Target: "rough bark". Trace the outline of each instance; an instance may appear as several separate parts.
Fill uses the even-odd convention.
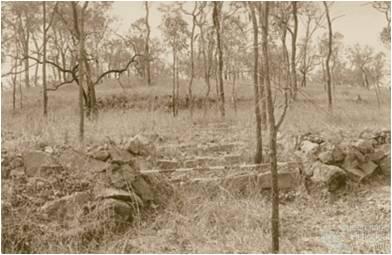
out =
[[[277,162],[277,149],[276,145],[277,129],[275,125],[274,108],[272,98],[271,86],[269,70],[268,42],[268,25],[269,7],[270,3],[265,1],[264,6],[262,33],[262,45],[264,68],[264,82],[266,95],[267,107],[268,118],[269,136],[269,153],[271,170],[272,188],[272,209],[271,226],[272,248],[272,253],[279,253],[279,194],[278,185]]]

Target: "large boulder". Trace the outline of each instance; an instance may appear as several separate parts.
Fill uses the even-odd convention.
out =
[[[382,173],[383,174],[389,178],[391,175],[391,158],[390,153],[389,155],[381,160],[379,164],[380,169]]]
[[[70,149],[63,151],[59,158],[59,161],[62,166],[72,172],[77,173],[84,175],[88,175],[105,171],[109,164],[89,157],[85,155],[81,152]]]
[[[358,149],[361,153],[366,154],[374,152],[374,148],[373,146],[375,142],[375,140],[367,139],[359,139],[353,143],[353,146]]]
[[[111,185],[116,188],[121,189],[127,190],[130,186],[131,188],[132,183],[136,178],[136,177],[139,173],[127,164],[120,165],[112,164],[112,165],[109,169],[108,167],[107,173],[111,182]]]
[[[327,164],[335,164],[340,162],[344,160],[345,156],[345,155],[343,151],[339,146],[335,145],[330,148],[329,148],[325,151],[321,152],[318,156],[319,159],[322,163]]]
[[[311,167],[310,171],[308,171],[308,174],[310,174],[310,180],[314,183],[319,184],[325,187],[329,190],[327,191],[333,192],[345,185],[346,179],[346,175],[344,171],[340,168],[336,166],[323,164],[319,162],[314,162]]]
[[[73,226],[78,225],[78,221],[79,217],[83,215],[84,211],[86,211],[88,205],[91,200],[91,195],[87,192],[77,192],[72,194],[46,203],[42,206],[40,210],[44,217],[48,219],[58,221],[58,223],[67,225],[68,226]]]
[[[310,161],[317,159],[317,153],[318,153],[320,149],[320,145],[317,143],[313,143],[309,141],[306,140],[302,142],[300,146],[300,151],[299,156],[303,158],[306,162],[306,160],[312,160]]]
[[[40,151],[27,151],[29,152],[24,152],[22,155],[26,175],[30,177],[46,177],[51,174],[57,172],[59,172],[62,168],[50,154]]]
[[[127,150],[123,150],[116,146],[111,144],[109,147],[110,157],[111,155],[111,161],[112,163],[125,164],[132,162],[133,158],[133,156]]]
[[[142,175],[138,175],[132,183],[132,187],[136,194],[141,198],[143,202],[147,202],[147,203],[155,200],[155,196],[152,188],[150,184],[146,182],[146,181]]]
[[[107,161],[105,160],[109,159],[110,155],[108,151],[106,150],[98,150],[96,151],[95,151],[91,153],[90,152],[90,156],[94,159],[102,161]]]
[[[105,222],[111,223],[118,224],[130,223],[132,221],[135,211],[130,203],[128,202],[116,199],[108,198],[110,199],[105,199],[97,205],[97,211],[99,218],[100,221]]]

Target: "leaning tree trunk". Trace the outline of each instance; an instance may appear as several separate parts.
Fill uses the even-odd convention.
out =
[[[327,81],[328,99],[328,108],[331,112],[332,108],[332,100],[331,81],[330,62],[330,60],[332,52],[332,26],[328,7],[327,2],[324,1],[323,3],[325,8],[326,15],[328,23],[329,36],[328,45],[328,53],[325,64],[326,66]]]
[[[255,99],[254,105],[255,109],[256,127],[256,151],[255,155],[254,160],[256,164],[263,162],[262,141],[261,119],[260,106],[258,75],[258,63],[259,59],[258,38],[258,27],[257,20],[253,3],[247,3],[250,10],[253,28],[253,42],[254,64],[253,76],[254,90],[254,101]]]
[[[219,83],[220,99],[220,107],[221,115],[224,119],[225,115],[225,99],[224,95],[223,78],[223,54],[221,42],[221,31],[220,26],[221,28],[220,20],[219,16],[221,15],[222,2],[212,2],[214,3],[213,14],[213,21],[216,31],[217,45],[218,57],[218,61],[217,65],[218,69],[218,79]]]

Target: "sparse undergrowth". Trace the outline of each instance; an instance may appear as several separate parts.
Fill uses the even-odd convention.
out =
[[[36,209],[48,200],[66,195],[68,191],[85,191],[88,185],[82,180],[65,174],[59,175],[47,187],[42,183],[42,190],[31,190],[26,183],[6,183],[2,179],[2,202],[11,200],[12,204],[2,204],[2,251],[9,253],[261,253],[270,252],[270,207],[269,192],[251,192],[245,195],[230,192],[222,187],[213,190],[188,186],[177,186],[174,194],[167,202],[164,210],[151,210],[120,231],[113,231],[109,224],[100,224],[99,218],[85,219],[90,227],[77,233],[66,233],[62,225],[48,224]],[[173,119],[169,113],[161,110],[109,110],[101,113],[97,122],[86,122],[86,144],[82,147],[77,140],[77,108],[75,91],[64,90],[52,95],[48,120],[41,117],[37,95],[27,96],[36,100],[26,101],[23,111],[12,114],[8,106],[3,107],[2,148],[14,154],[48,145],[82,148],[92,144],[100,144],[109,138],[119,143],[141,131],[163,135],[164,143],[181,145],[220,141],[225,142],[240,142],[247,145],[240,154],[247,154],[250,162],[255,148],[254,135],[254,117],[251,98],[246,90],[241,96],[248,99],[240,102],[237,114],[233,112],[229,103],[228,115],[224,121],[218,121],[217,111],[209,110],[205,115],[203,110],[196,110],[191,122],[187,110],[181,111],[179,118]],[[288,193],[282,193],[281,214],[281,251],[287,253],[390,253],[390,187],[381,176],[376,175],[374,179],[358,186],[353,184],[349,185],[335,197],[325,194],[307,194],[302,187]],[[389,129],[390,111],[389,100],[379,109],[372,91],[358,90],[367,103],[356,103],[349,88],[337,88],[348,92],[338,94],[333,114],[325,112],[326,104],[325,95],[316,88],[307,88],[307,93],[312,94],[311,99],[299,97],[298,101],[291,105],[279,137],[284,141],[285,137],[311,132],[323,133],[338,141],[366,129]],[[133,88],[126,91],[130,100],[135,89],[141,96],[151,93],[143,88]],[[216,122],[230,127],[214,133],[209,131]],[[98,90],[98,95],[115,94],[118,90]],[[157,88],[152,96],[162,95],[166,88]],[[280,160],[286,160],[290,157],[280,148]],[[19,189],[17,197],[13,197],[8,188]],[[41,200],[31,197],[39,192]],[[208,130],[203,133],[199,129]]]

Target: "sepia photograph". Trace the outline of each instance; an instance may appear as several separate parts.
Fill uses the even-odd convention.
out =
[[[228,254],[391,254],[391,1],[1,1],[1,253],[8,254]]]

